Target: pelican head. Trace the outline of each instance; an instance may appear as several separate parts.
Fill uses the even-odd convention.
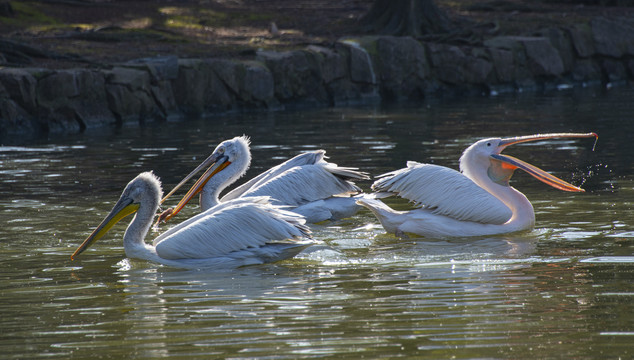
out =
[[[189,174],[166,195],[161,201],[161,204],[166,200],[183,185],[203,169],[208,168],[184,197],[172,211],[162,219],[166,221],[175,215],[196,195],[201,191],[206,184],[213,176],[230,167],[235,169],[231,172],[232,178],[226,183],[232,183],[245,173],[251,161],[251,156],[249,148],[250,142],[248,136],[238,136],[220,143],[214,150],[211,155]]]
[[[71,256],[72,260],[81,253],[106,234],[114,225],[127,216],[137,212],[142,201],[151,201],[154,209],[158,208],[158,199],[160,199],[162,192],[160,182],[156,176],[151,172],[145,172],[140,174],[127,184],[119,199],[110,212],[91,234],[77,249]],[[156,194],[153,196],[148,196],[148,194]]]
[[[460,159],[460,168],[463,173],[471,179],[475,179],[480,178],[474,174],[481,169],[486,169],[486,174],[490,180],[499,185],[505,186],[509,186],[509,181],[511,177],[516,169],[522,169],[539,180],[555,188],[566,191],[577,192],[583,192],[584,190],[556,177],[537,167],[514,157],[500,153],[508,146],[520,143],[550,139],[569,138],[598,138],[597,133],[552,133],[506,138],[489,138],[478,141],[465,150]]]

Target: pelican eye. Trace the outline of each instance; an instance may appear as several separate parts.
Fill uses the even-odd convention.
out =
[[[489,147],[491,146],[491,143],[489,142],[488,141],[486,145]]]

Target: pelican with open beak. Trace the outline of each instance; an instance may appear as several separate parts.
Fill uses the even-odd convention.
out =
[[[466,149],[460,159],[460,172],[446,167],[409,161],[406,168],[380,175],[371,187],[374,191],[397,195],[414,203],[417,208],[409,211],[395,211],[378,199],[362,199],[357,202],[371,210],[387,231],[397,234],[410,233],[428,237],[480,236],[507,233],[530,229],[534,226],[535,217],[532,205],[525,195],[509,185],[509,181],[516,169],[521,169],[541,181],[560,190],[574,192],[583,192],[584,190],[552,175],[537,167],[514,157],[500,153],[513,144],[544,140],[570,138],[598,138],[596,133],[553,133],[509,138],[489,138],[478,141]]]

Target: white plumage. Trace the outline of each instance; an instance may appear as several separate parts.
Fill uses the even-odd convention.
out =
[[[415,206],[419,206],[436,215],[448,216],[461,221],[471,221],[484,223],[503,224],[511,218],[512,212],[505,204],[456,170],[432,164],[424,164],[408,160],[406,168],[381,175],[373,185],[373,190],[394,193],[413,202]],[[486,203],[486,207],[480,206]]]
[[[148,260],[172,266],[187,268],[214,267],[234,267],[282,260],[293,256],[314,243],[310,237],[310,232],[304,224],[305,220],[299,215],[285,210],[278,206],[272,205],[267,197],[247,197],[226,202],[201,213],[170,229],[156,238],[151,245],[145,243],[144,239],[150,228],[162,194],[159,180],[150,171],[139,175],[128,184],[111,212],[97,228],[72,255],[73,259],[103,235],[117,222],[127,215],[136,212],[135,216],[124,235],[124,249],[128,257]]]
[[[461,172],[435,165],[408,162],[407,167],[381,175],[371,187],[374,191],[397,195],[411,201],[419,208],[408,211],[395,211],[378,199],[364,198],[357,202],[372,211],[386,230],[397,234],[410,233],[431,237],[476,236],[499,234],[529,229],[534,226],[535,218],[533,208],[529,200],[520,192],[508,185],[509,181],[515,170],[520,168],[546,184],[565,191],[584,191],[517,158],[500,154],[507,146],[518,143],[545,139],[577,137],[597,137],[594,133],[582,134],[558,133],[518,137],[505,139],[495,138],[480,140],[466,149],[460,159]]]
[[[182,180],[163,200],[172,194],[194,175],[205,167],[209,168],[176,207],[173,214],[177,212],[199,191],[202,211],[220,203],[246,196],[270,196],[273,204],[289,206],[289,209],[304,216],[308,222],[314,223],[351,216],[359,209],[354,196],[362,191],[351,181],[356,180],[368,179],[367,175],[354,168],[340,167],[325,160],[325,151],[321,150],[307,152],[296,156],[270,169],[229,192],[219,200],[220,193],[228,186],[245,174],[250,164],[251,158],[248,138],[243,136],[224,141],[218,145],[212,154],[191,173]]]

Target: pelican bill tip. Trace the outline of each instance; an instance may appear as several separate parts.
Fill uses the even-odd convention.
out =
[[[177,213],[174,213],[174,208],[172,208],[170,207],[159,214],[157,221],[157,225],[162,222],[166,222],[173,217]]]
[[[585,189],[570,184],[570,186],[560,189],[562,190],[570,192],[586,192]]]
[[[74,261],[76,257],[77,257],[87,248],[83,247],[83,243],[81,246],[76,249],[70,257],[71,257],[71,261]]]

